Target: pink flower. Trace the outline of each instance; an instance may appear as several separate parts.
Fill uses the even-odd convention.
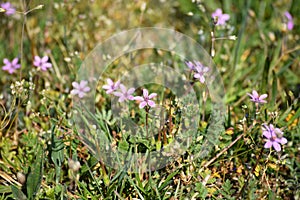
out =
[[[4,58],[3,61],[4,65],[5,64],[2,68],[2,70],[7,71],[8,71],[9,74],[11,74],[15,72],[15,71],[21,67],[19,63],[18,65],[18,60],[19,60],[18,58],[14,58],[11,63],[7,58]]]
[[[205,82],[205,78],[204,76],[209,70],[209,68],[205,66],[201,63],[199,61],[195,61],[196,66],[195,67],[196,71],[195,69],[196,73],[194,74],[194,78],[199,79],[200,82],[203,83]]]
[[[271,148],[273,145],[273,147],[277,152],[281,151],[281,147],[280,144],[283,145],[287,143],[287,139],[283,137],[283,133],[279,128],[275,128],[271,123],[268,127],[265,123],[262,127],[263,135],[267,138],[266,142],[264,146],[264,148]]]
[[[194,63],[190,61],[186,61],[185,63],[191,71],[195,71],[196,69],[195,64]]]
[[[126,100],[132,100],[135,98],[131,95],[134,93],[135,89],[133,88],[131,88],[127,90],[127,88],[122,84],[120,84],[120,86],[121,92],[114,92],[114,95],[119,97],[119,102],[122,102]]]
[[[81,80],[80,83],[76,82],[72,82],[72,85],[74,89],[71,92],[72,95],[77,95],[80,97],[78,98],[83,98],[86,94],[86,93],[90,91],[90,87],[87,86],[88,82],[84,80]]]
[[[4,9],[5,11],[5,13],[7,16],[12,15],[16,12],[16,10],[12,5],[10,2],[5,2],[7,3],[1,3],[0,7]]]
[[[155,107],[155,102],[149,99],[155,98],[154,97],[158,95],[156,93],[152,93],[149,95],[147,94],[149,94],[147,89],[143,89],[143,98],[142,96],[138,96],[134,97],[134,100],[136,100],[140,101],[139,108],[143,108],[147,105],[149,105],[151,107]]]
[[[52,64],[49,62],[47,62],[49,58],[47,57],[49,56],[45,56],[41,58],[39,56],[35,56],[34,59],[33,65],[39,68],[43,71],[47,71],[47,69],[52,67]]]
[[[105,89],[107,94],[110,94],[119,88],[120,84],[120,81],[117,81],[115,84],[109,77],[107,80],[107,85],[105,85],[101,88]]]
[[[223,14],[221,9],[219,8],[217,9],[216,10],[216,11],[212,13],[212,18],[217,20],[216,26],[217,25],[224,25],[226,24],[226,20],[227,22],[230,18],[231,17],[227,14]]]
[[[285,17],[286,17],[288,21],[287,22],[287,26],[288,30],[292,30],[294,25],[293,18],[291,14],[287,11],[285,13]]]
[[[251,97],[250,101],[257,103],[267,103],[267,101],[263,99],[267,98],[268,95],[266,94],[259,95],[255,89],[254,91],[253,89],[252,94],[248,93],[246,94]]]

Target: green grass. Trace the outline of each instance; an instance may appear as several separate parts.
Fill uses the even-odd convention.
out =
[[[32,9],[40,4],[44,5],[43,9],[34,10],[25,16],[19,13],[11,16],[0,13],[0,59],[17,57],[21,59],[22,69],[11,75],[0,69],[0,199],[238,199],[300,199],[300,143],[300,105],[300,78],[299,7],[296,0],[272,1],[241,0],[205,1],[201,4],[194,3],[190,0],[166,1],[154,0],[146,1],[146,9],[141,9],[143,1],[112,1],[108,0],[94,1],[48,1],[9,1],[21,12]],[[169,52],[155,49],[140,50],[123,55],[110,64],[97,85],[95,97],[95,104],[98,110],[96,114],[88,113],[87,118],[80,121],[90,131],[86,139],[73,122],[74,100],[70,94],[72,83],[78,76],[77,72],[84,60],[97,45],[116,33],[137,27],[162,27],[176,30],[194,39],[210,53],[212,24],[210,16],[218,7],[231,16],[225,28],[215,27],[215,37],[237,36],[237,40],[216,40],[214,48],[217,54],[212,58],[220,74],[224,85],[226,110],[225,123],[218,126],[219,135],[215,132],[210,132],[210,127],[223,120],[215,117],[211,98],[202,98],[206,88],[198,83],[193,85],[199,99],[200,109],[197,134],[190,138],[190,146],[183,154],[173,159],[167,156],[155,157],[158,162],[167,161],[167,165],[149,172],[149,167],[159,167],[145,161],[143,165],[122,165],[138,152],[148,153],[164,148],[164,152],[169,153],[175,150],[168,147],[180,133],[181,112],[186,111],[191,114],[193,110],[187,110],[188,105],[178,101],[172,91],[155,84],[143,86],[158,93],[157,102],[165,108],[165,114],[169,121],[157,132],[161,134],[150,139],[134,136],[138,133],[149,135],[146,126],[152,128],[159,123],[153,116],[160,114],[150,109],[149,118],[145,116],[147,111],[138,108],[138,103],[129,102],[128,112],[124,112],[122,120],[115,116],[111,106],[111,96],[106,94],[102,88],[106,78],[118,79],[134,66],[151,62],[167,65],[176,70],[183,70],[185,66],[182,58]],[[282,145],[282,152],[263,148],[264,144],[261,127],[262,123],[271,123],[282,130],[289,143]],[[114,168],[103,153],[106,149],[99,145],[105,138],[112,147],[123,151],[115,159],[124,169]],[[48,55],[53,66],[48,72],[38,72],[32,63],[35,55]],[[267,104],[262,105],[258,111],[247,95],[255,88],[260,94],[268,93]],[[288,11],[293,15],[295,25],[293,30],[284,30],[284,11]],[[203,146],[211,143],[211,150],[206,156],[198,155]],[[138,130],[128,130],[126,120],[131,120],[140,126]],[[21,90],[16,84],[24,79]],[[16,87],[12,95],[11,84]],[[140,89],[134,94],[142,95]],[[203,30],[203,34],[199,35],[198,30]],[[122,160],[124,155],[127,160]]]

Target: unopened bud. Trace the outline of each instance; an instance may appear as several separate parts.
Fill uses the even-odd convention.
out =
[[[41,4],[36,7],[34,8],[37,9],[41,9],[45,6]]]
[[[24,184],[26,180],[26,176],[22,173],[21,172],[17,172],[17,179],[19,183]]]
[[[227,38],[231,40],[236,40],[238,38],[234,35],[230,36]]]
[[[75,161],[71,159],[68,160],[68,165],[70,169],[71,170],[75,172],[77,172],[80,168],[81,166],[79,161]]]

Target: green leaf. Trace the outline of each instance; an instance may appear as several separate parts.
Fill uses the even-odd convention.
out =
[[[177,174],[178,174],[179,171],[177,170],[175,171],[168,176],[164,182],[158,189],[160,191],[162,191],[168,184],[169,186],[170,181],[171,182],[173,181],[171,179]]]
[[[42,179],[43,173],[43,154],[44,154],[43,150],[41,146],[39,146],[37,152],[36,161],[31,165],[29,169],[29,173],[27,177],[26,187],[27,191],[28,199],[34,199],[40,187]]]
[[[25,194],[19,189],[15,186],[13,185],[11,185],[11,190],[15,199],[22,200],[27,200],[27,198]]]
[[[64,145],[63,140],[56,137],[55,132],[55,125],[53,125],[51,135],[51,159],[53,162],[55,166],[56,176],[56,183],[58,183],[60,178],[61,166],[64,159]]]
[[[198,183],[196,183],[196,189],[195,189],[198,193],[199,191],[199,196],[201,199],[205,199],[208,193],[208,192],[205,186],[200,182]]]

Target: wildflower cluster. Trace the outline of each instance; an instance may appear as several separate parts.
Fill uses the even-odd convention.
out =
[[[150,100],[158,95],[155,93],[151,93],[150,95],[147,89],[143,89],[143,96],[135,96],[134,98],[133,93],[135,92],[135,88],[129,88],[127,91],[127,87],[126,89],[125,85],[121,84],[119,80],[115,82],[108,78],[107,81],[107,85],[105,85],[101,88],[105,89],[107,94],[112,94],[115,96],[119,97],[119,102],[123,102],[129,100],[135,100],[139,101],[139,106],[140,108],[144,108],[145,106],[154,107],[155,107],[155,102],[152,100]]]
[[[3,59],[4,66],[2,66],[2,70],[6,71],[10,74],[13,74],[17,69],[21,68],[21,65],[19,63],[19,58],[15,58],[11,61],[10,61],[6,58]],[[52,64],[47,60],[49,59],[48,56],[41,57],[37,56],[35,56],[33,63],[33,65],[39,69],[39,70],[44,71],[48,71],[46,70],[52,67]]]
[[[266,125],[268,124],[263,124],[262,127],[263,136],[266,137],[266,142],[264,146],[264,148],[269,148],[273,147],[277,152],[281,151],[281,147],[280,144],[283,145],[287,143],[287,139],[283,137],[283,132],[278,128],[274,127],[274,125],[272,124]],[[253,89],[252,94],[248,93],[247,94],[251,99],[249,100],[256,104],[258,109],[258,105],[261,104],[267,103],[267,101],[265,99],[269,96],[266,94],[259,95],[257,91]]]
[[[193,77],[196,79],[197,79],[202,83],[206,82],[205,81],[205,77],[209,71],[211,69],[208,67],[204,66],[201,62],[197,61],[192,62],[190,61],[186,61],[185,63],[190,70],[190,71],[194,73]]]

